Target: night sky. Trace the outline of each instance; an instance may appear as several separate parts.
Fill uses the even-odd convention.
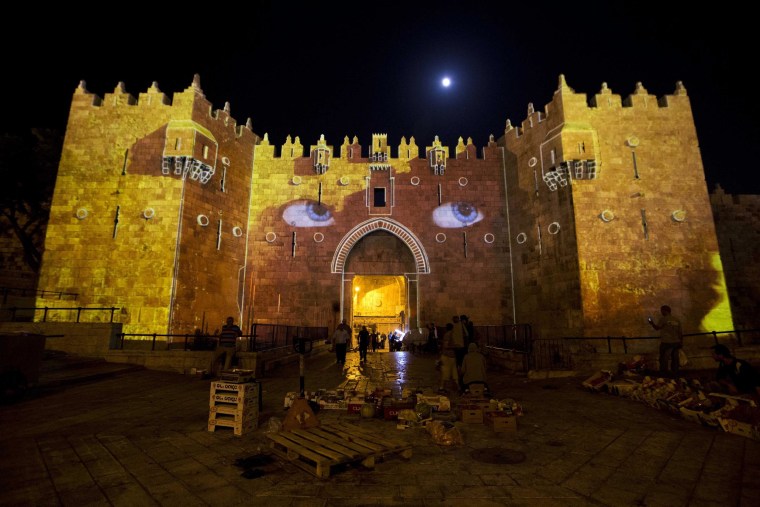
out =
[[[678,9],[669,2],[579,2],[558,8],[514,6],[515,2],[355,2],[350,10],[325,6],[333,2],[246,2],[244,10],[223,10],[213,4],[200,8],[126,4],[102,12],[103,5],[69,4],[63,12],[46,11],[44,18],[28,13],[18,16],[16,26],[25,36],[11,40],[8,29],[1,36],[4,49],[2,92],[6,99],[0,131],[32,127],[65,128],[71,96],[80,80],[86,80],[88,90],[102,97],[122,81],[135,97],[155,81],[168,96],[188,87],[197,72],[206,97],[219,109],[230,101],[232,116],[241,124],[250,116],[256,134],[268,133],[271,143],[281,145],[287,135],[298,136],[307,147],[324,134],[329,144],[340,146],[345,136],[356,136],[366,149],[374,132],[388,133],[390,146],[397,146],[402,136],[414,136],[419,146],[429,145],[435,135],[452,148],[460,136],[484,147],[490,134],[501,137],[507,117],[516,125],[525,118],[529,101],[540,111],[551,100],[560,73],[576,91],[594,95],[605,81],[614,93],[627,97],[640,80],[652,95],[673,94],[676,81],[683,81],[691,100],[709,188],[719,182],[728,193],[760,193],[760,181],[745,154],[758,151],[758,99],[748,54],[755,46],[751,14],[724,1],[715,11]],[[444,76],[450,76],[453,86],[444,89],[439,83]]]

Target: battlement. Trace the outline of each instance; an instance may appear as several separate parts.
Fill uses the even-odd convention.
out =
[[[373,133],[369,151],[363,158],[362,147],[357,136],[345,136],[339,150],[339,159],[359,162],[376,161],[380,158],[392,159],[392,150],[386,133]],[[332,158],[335,148],[325,140],[324,135],[314,144],[309,145],[309,150],[306,152],[299,136],[287,135],[285,141],[280,147],[280,158],[286,160],[313,157],[314,150],[326,150]],[[413,135],[408,139],[403,135],[396,149],[397,159],[407,161],[423,158]],[[467,143],[461,135],[453,151],[455,158],[475,159],[477,154],[477,148],[471,137],[467,137]],[[275,146],[271,144],[268,133],[265,133],[260,142],[256,147],[256,157],[275,158]],[[425,159],[430,151],[436,149],[440,150],[445,154],[445,158],[449,158],[451,152],[449,146],[444,145],[436,135],[431,145],[425,148]],[[485,148],[491,148],[497,146],[492,134]]]
[[[545,105],[543,112],[535,110],[532,102],[528,104],[526,117],[519,126],[513,126],[511,120],[507,119],[505,127],[505,138],[508,143],[518,139],[530,130],[544,123],[553,129],[563,123],[572,122],[577,118],[584,118],[591,112],[629,108],[635,114],[646,115],[671,111],[675,113],[687,112],[691,115],[691,108],[686,89],[681,81],[677,81],[674,94],[658,97],[650,94],[641,82],[636,83],[633,93],[623,99],[621,95],[614,94],[605,81],[602,85],[600,91],[590,97],[582,93],[577,93],[567,84],[564,75],[559,75],[558,87],[553,96],[552,101]]]
[[[103,98],[87,90],[86,83],[83,79],[75,90],[72,102],[72,109],[87,110],[94,113],[111,114],[115,111],[131,114],[155,114],[156,108],[169,109],[173,108],[177,110],[177,119],[184,118],[196,108],[208,109],[208,118],[222,123],[224,127],[232,129],[236,137],[247,135],[253,135],[251,121],[248,117],[244,125],[238,125],[236,120],[230,114],[230,102],[225,102],[223,108],[214,110],[213,106],[206,98],[200,86],[200,78],[196,73],[190,86],[182,92],[175,93],[171,99],[159,89],[157,82],[153,82],[145,92],[139,94],[137,99],[131,94],[127,92],[124,82],[118,82],[113,92],[104,94]]]

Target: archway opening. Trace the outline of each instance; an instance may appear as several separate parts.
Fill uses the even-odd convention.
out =
[[[374,332],[388,336],[394,331],[403,333],[406,328],[409,303],[407,280],[404,275],[355,275],[352,280],[351,289],[352,299],[351,303],[353,328],[356,332],[363,326]]]

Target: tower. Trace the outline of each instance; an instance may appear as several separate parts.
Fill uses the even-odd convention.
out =
[[[215,112],[203,94],[197,75],[189,88],[168,100],[155,83],[137,99],[126,92],[122,83],[102,99],[88,92],[83,81],[74,92],[52,205],[38,288],[48,291],[53,287],[79,294],[78,306],[93,308],[114,306],[120,309],[120,321],[129,333],[154,333],[191,332],[205,321],[217,326],[228,315],[242,315],[247,229],[253,149],[256,139],[249,126],[238,126],[229,113],[229,105]],[[81,320],[104,320],[104,314],[84,312]],[[41,298],[36,306],[57,306]],[[70,319],[69,315],[57,317],[53,311],[47,318]]]
[[[711,209],[689,100],[683,85],[678,82],[674,94],[656,98],[639,83],[633,94],[623,101],[605,85],[588,102],[585,94],[575,93],[560,75],[558,88],[543,113],[529,105],[527,117],[518,128],[508,124],[500,143],[506,151],[508,205],[517,321],[530,322],[541,336],[647,336],[646,316],[665,304],[672,306],[689,329],[730,329],[732,324]]]

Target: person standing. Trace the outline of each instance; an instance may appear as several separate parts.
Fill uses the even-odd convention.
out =
[[[682,347],[683,340],[680,320],[672,315],[672,309],[667,305],[663,305],[660,310],[662,317],[655,323],[651,316],[648,318],[648,322],[654,329],[660,331],[659,358],[660,373],[665,374],[670,373],[675,376],[678,372],[679,368],[679,352]]]
[[[369,345],[370,339],[370,334],[366,327],[367,326],[363,326],[358,334],[360,362],[365,362],[367,358],[367,353]]]
[[[336,357],[336,363],[341,365],[345,364],[347,347],[350,340],[350,333],[345,318],[336,328],[333,334],[332,339]]]
[[[242,332],[239,326],[234,323],[234,318],[230,315],[226,320],[226,324],[223,326],[219,335],[217,346],[217,352],[214,363],[221,358],[222,354],[224,354],[224,365],[223,370],[229,370],[236,352],[237,342],[238,338],[242,336]]]

